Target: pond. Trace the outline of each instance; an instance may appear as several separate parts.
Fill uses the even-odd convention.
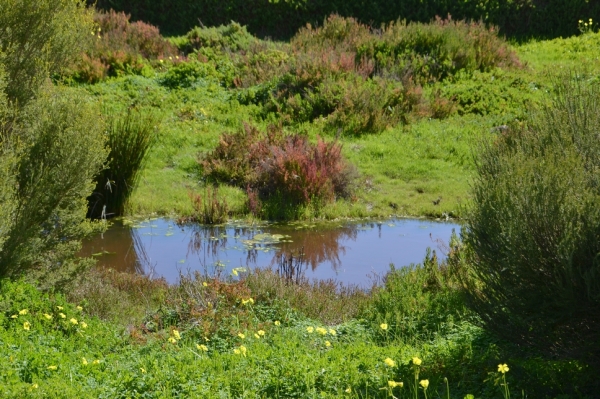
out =
[[[84,242],[81,255],[97,257],[99,267],[108,267],[121,271],[146,274],[152,277],[164,277],[168,282],[175,283],[180,274],[197,271],[208,275],[235,276],[249,269],[271,267],[276,270],[282,265],[295,264],[298,272],[310,279],[334,279],[342,283],[368,287],[374,281],[384,276],[392,262],[396,267],[422,262],[428,247],[432,248],[440,258],[444,257],[452,231],[460,232],[460,225],[452,223],[409,219],[399,219],[380,221],[350,221],[322,224],[300,223],[276,224],[263,223],[255,224],[233,222],[217,226],[204,226],[191,224],[179,225],[172,219],[150,219],[138,221],[124,219],[115,221],[104,234]]]

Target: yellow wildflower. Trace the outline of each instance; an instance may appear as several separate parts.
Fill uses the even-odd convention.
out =
[[[278,320],[274,322],[275,327],[276,326],[279,326],[281,324],[280,321],[279,322]]]
[[[18,315],[16,314],[12,315],[11,314],[11,318],[15,319],[18,318]]]
[[[57,306],[57,309],[62,311],[63,309],[63,307],[61,306]]]
[[[319,334],[324,335],[328,334],[327,333],[327,329],[320,327],[319,326],[316,330]]]
[[[205,287],[209,286],[207,285],[209,284],[205,281],[201,284]],[[162,63],[162,60],[161,61]]]
[[[28,322],[25,322],[23,325],[23,327],[24,329],[29,331],[31,326],[32,325]]]
[[[388,382],[388,386],[391,388],[399,387],[403,387],[403,382],[389,381]]]
[[[241,345],[240,345],[239,349],[241,353],[244,357],[246,356],[247,348],[245,346]]]
[[[352,391],[351,387],[349,387],[344,391],[347,393],[351,393]]]
[[[84,365],[88,365],[88,362],[86,358],[84,357],[82,357],[82,364]]]
[[[326,347],[330,347],[331,345],[330,341],[325,341],[325,345]]]
[[[145,375],[146,371],[145,368],[141,367],[143,368],[140,368],[141,373],[144,373]]]
[[[258,330],[258,332],[257,332],[259,336],[263,336],[265,335],[265,331],[263,330]]]
[[[171,337],[169,337],[168,340],[170,343],[175,344],[177,341],[175,338]]]
[[[19,311],[19,314],[22,315],[26,315],[28,313],[28,309],[23,309]]]
[[[426,390],[428,388],[429,384],[429,383],[428,379],[424,379],[426,380],[422,380],[418,383]]]
[[[82,323],[81,321],[80,326],[85,329],[86,327],[87,329],[87,323],[83,322]]]
[[[42,316],[48,320],[50,320],[54,317],[53,316],[46,313]]]
[[[196,344],[197,349],[206,352],[208,351],[208,347],[206,345],[200,344]]]
[[[96,360],[93,360],[92,364],[96,365],[100,363],[100,360],[98,359],[94,359]]]
[[[507,364],[499,364],[498,367],[498,372],[501,372],[503,374],[509,371],[509,366],[508,368]]]
[[[48,370],[53,370],[51,371],[57,370],[57,366],[56,365],[52,365],[47,367]]]
[[[80,311],[83,311],[83,308],[81,306],[77,306],[76,309]]]
[[[412,360],[413,364],[419,366],[422,364],[422,360],[421,359],[417,357],[413,357]]]
[[[328,331],[330,335],[335,336],[337,334],[336,330],[332,329],[328,329],[330,330]]]
[[[380,327],[382,330],[386,330],[388,329],[388,325],[386,323],[382,323],[381,325],[380,323]]]
[[[239,349],[237,348],[236,347],[233,351],[235,355],[236,354],[239,355],[241,353]]]
[[[260,337],[256,332],[254,335],[255,338],[259,339]]]
[[[78,322],[75,318],[71,318],[70,321],[70,323],[74,324],[72,325],[77,325],[78,323]]]
[[[395,361],[390,358],[386,358],[384,361],[385,365],[389,367],[395,367],[396,363]]]
[[[59,316],[64,319],[65,317],[66,319],[66,315],[62,313],[59,313]]]
[[[314,328],[311,326],[307,327],[306,329],[308,333],[312,333],[314,332]]]
[[[237,334],[237,336],[241,339],[245,339],[245,335],[244,334],[240,332],[240,333]]]
[[[254,304],[254,302],[253,298],[250,298],[246,300],[243,299],[242,302],[243,305],[252,304]]]
[[[31,388],[33,389],[37,389],[39,387],[37,383],[33,383],[35,384],[32,384]]]
[[[172,332],[175,339],[180,340],[181,338],[181,336],[178,330],[173,330]]]

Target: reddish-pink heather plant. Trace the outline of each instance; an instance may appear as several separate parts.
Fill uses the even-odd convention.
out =
[[[258,213],[261,207],[260,202],[275,196],[282,198],[290,205],[303,205],[314,201],[327,202],[339,197],[346,197],[350,195],[353,172],[352,168],[343,158],[340,145],[337,141],[327,142],[317,137],[317,143],[311,143],[306,136],[295,134],[285,134],[281,126],[269,126],[266,132],[262,132],[256,128],[246,124],[240,132],[233,134],[223,134],[219,143],[214,151],[206,156],[201,162],[205,176],[217,180],[235,184],[246,189],[248,196],[248,207],[251,212]]]

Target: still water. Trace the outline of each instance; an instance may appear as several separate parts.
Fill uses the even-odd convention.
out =
[[[303,274],[310,279],[334,279],[342,283],[368,287],[374,279],[382,277],[388,270],[391,263],[398,267],[422,261],[429,246],[442,259],[445,255],[445,248],[454,229],[459,234],[460,224],[424,220],[402,219],[379,221],[355,221],[321,224],[299,223],[283,224],[250,224],[233,222],[220,226],[180,225],[169,219],[149,219],[141,221],[124,220],[112,222],[112,226],[102,235],[85,242],[81,255],[97,257],[99,266],[134,273],[143,273],[155,277],[163,277],[174,284],[181,273],[198,271],[209,275],[234,276],[252,268],[277,267],[281,256],[304,253]]]

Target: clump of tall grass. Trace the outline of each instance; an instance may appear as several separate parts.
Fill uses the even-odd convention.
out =
[[[191,192],[189,194],[194,210],[191,220],[204,224],[220,224],[226,222],[229,214],[229,207],[225,198],[219,198],[218,187],[207,186],[204,190],[204,195]]]
[[[95,178],[96,186],[92,194],[88,199],[88,217],[95,218],[102,218],[110,216],[118,216],[123,214],[128,200],[139,178],[139,173],[150,149],[157,137],[156,126],[157,119],[153,115],[131,108],[120,114],[109,114],[107,124],[107,144],[109,151],[106,168]]]

